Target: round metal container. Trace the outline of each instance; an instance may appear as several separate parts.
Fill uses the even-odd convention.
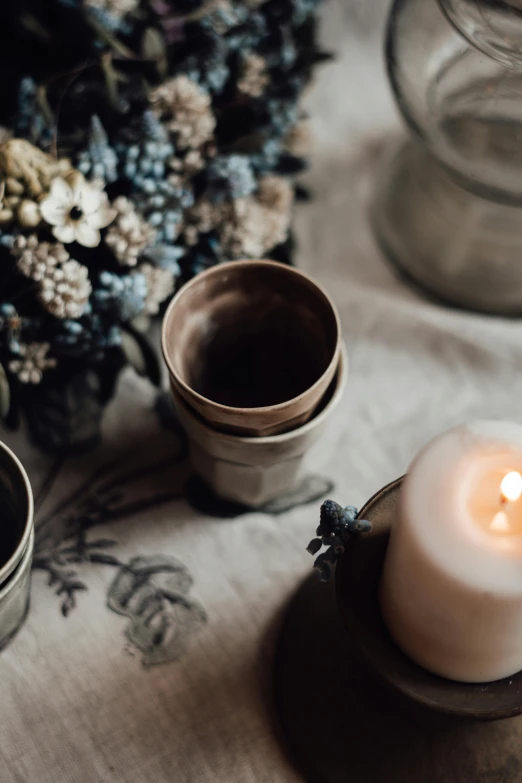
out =
[[[33,507],[33,496],[28,477],[20,461],[6,445],[0,442],[0,650],[6,645],[19,629],[26,617],[29,605],[30,580],[34,543]]]

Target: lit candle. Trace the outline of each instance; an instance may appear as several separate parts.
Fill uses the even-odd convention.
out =
[[[383,618],[393,638],[408,656],[427,669],[449,679],[471,682],[488,682],[510,676],[522,669],[522,426],[506,422],[481,421],[448,431],[431,442],[415,459],[402,487],[397,521],[392,532],[381,580],[380,601]]]

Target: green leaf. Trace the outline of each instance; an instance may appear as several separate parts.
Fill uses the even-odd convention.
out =
[[[11,400],[10,385],[5,370],[0,363],[0,418],[5,419],[7,418],[11,405]]]
[[[102,72],[103,71],[108,98],[112,108],[118,111],[120,105],[118,89],[118,84],[119,78],[117,72],[113,67],[111,53],[105,53],[101,59]]]
[[[167,62],[167,47],[164,39],[160,32],[155,27],[148,27],[145,31],[143,36],[141,45],[142,55],[144,58],[156,61],[159,72],[164,78],[167,74],[168,63]]]
[[[149,379],[155,385],[159,387],[161,383],[161,371],[157,356],[154,350],[145,336],[127,324],[122,330],[122,349],[128,361],[138,374]]]
[[[149,330],[150,326],[150,317],[142,314],[133,319],[131,322],[132,328],[141,333],[145,333]]]
[[[87,14],[86,18],[88,22],[95,31],[102,41],[104,41],[117,53],[126,58],[135,59],[135,54],[116,37],[110,34],[107,29],[90,14]]]
[[[19,22],[32,34],[33,34],[47,45],[52,45],[56,43],[55,38],[48,28],[43,25],[40,21],[31,14],[27,13],[23,13],[20,16]]]
[[[138,342],[133,335],[126,331],[122,331],[122,348],[129,364],[133,367],[138,374],[146,377],[146,366],[142,350]]]
[[[166,55],[166,45],[163,37],[157,29],[153,27],[148,27],[143,34],[142,43],[142,56],[152,59],[160,59]]]

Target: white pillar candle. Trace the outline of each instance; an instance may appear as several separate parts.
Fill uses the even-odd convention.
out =
[[[448,431],[431,442],[414,460],[402,487],[398,513],[385,559],[380,590],[380,602],[383,619],[396,642],[409,657],[426,669],[449,679],[471,682],[487,682],[510,676],[522,669],[522,426],[500,421],[481,421]]]

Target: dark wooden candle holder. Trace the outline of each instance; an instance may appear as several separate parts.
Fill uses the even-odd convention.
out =
[[[275,659],[275,704],[283,741],[307,783],[522,783],[522,673],[494,683],[466,684],[443,679],[414,664],[393,642],[381,618],[378,602],[378,585],[390,532],[395,519],[401,484],[400,479],[379,491],[360,512],[360,516],[372,522],[373,531],[355,538],[337,563],[335,585],[320,583],[315,574],[306,580],[290,602],[279,639]]]

